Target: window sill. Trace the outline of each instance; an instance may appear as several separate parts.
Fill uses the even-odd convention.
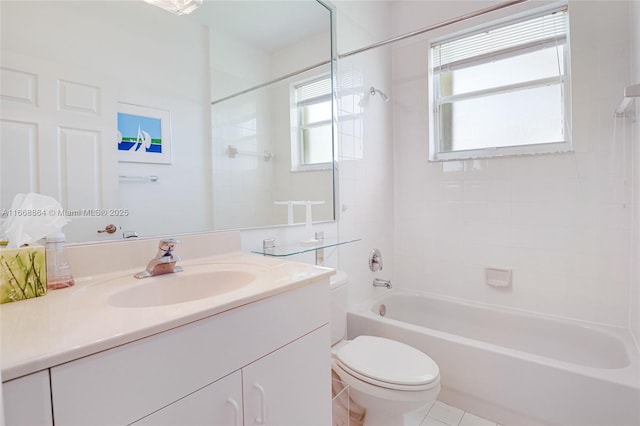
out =
[[[328,171],[333,170],[333,164],[329,162],[325,163],[321,163],[309,165],[300,165],[296,167],[292,167],[291,170],[292,173],[308,172],[319,171]]]
[[[498,147],[479,149],[442,152],[432,152],[428,161],[437,162],[459,160],[493,158],[537,155],[548,154],[560,154],[572,152],[573,148],[569,142],[558,142],[554,143],[550,143],[530,145],[524,145],[508,147]]]

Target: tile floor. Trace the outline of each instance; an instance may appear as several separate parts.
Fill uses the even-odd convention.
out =
[[[405,426],[501,426],[494,422],[477,416],[447,404],[437,401],[435,403],[420,410],[405,416]]]

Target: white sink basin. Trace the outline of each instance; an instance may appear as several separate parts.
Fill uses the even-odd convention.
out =
[[[132,286],[119,291],[108,298],[108,302],[113,306],[131,308],[151,307],[169,305],[193,301],[219,295],[239,289],[249,284],[255,280],[255,275],[251,272],[232,270],[201,270],[171,273],[142,279],[130,277],[118,279],[129,281]]]

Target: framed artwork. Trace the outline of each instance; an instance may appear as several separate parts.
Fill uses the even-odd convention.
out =
[[[133,162],[167,164],[172,164],[171,147],[170,118],[170,111],[124,103],[119,103],[117,117],[118,143],[118,160],[122,162]]]

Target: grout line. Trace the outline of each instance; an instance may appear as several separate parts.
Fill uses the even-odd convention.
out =
[[[420,425],[428,418],[435,420],[443,424],[447,424],[449,426],[460,426],[464,417],[468,412],[449,404],[446,404],[447,405],[460,410],[464,413],[460,418],[455,425],[451,424],[430,416],[433,409],[438,402],[445,404],[445,403],[441,401],[437,400],[431,406],[426,415],[422,419],[419,424]],[[495,421],[483,417],[481,418],[491,423],[496,426],[501,426]],[[476,415],[472,413],[468,413],[474,416]]]

